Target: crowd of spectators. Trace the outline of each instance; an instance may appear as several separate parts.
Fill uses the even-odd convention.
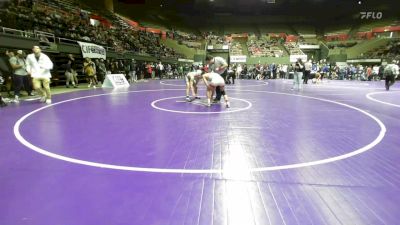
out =
[[[286,42],[284,45],[289,52],[290,55],[304,55],[304,54],[301,50],[297,42]]]
[[[329,49],[344,48],[349,48],[354,46],[358,43],[355,41],[350,41],[348,42],[328,42],[327,45]]]
[[[368,58],[370,59],[374,58],[381,59],[394,59],[399,60],[400,58],[400,41],[398,40],[391,40],[388,44],[372,50],[362,54],[358,57],[356,58],[360,58],[364,59]]]
[[[357,80],[366,81],[379,80],[383,79],[385,66],[376,64],[369,64],[365,65],[361,64],[341,64],[329,63],[324,60],[319,61],[310,61],[311,69],[310,68],[308,79],[313,79],[313,83],[320,82],[324,79],[337,80]],[[232,64],[229,69],[238,79],[255,79],[259,80],[268,79],[292,79],[294,72],[295,64],[278,64],[273,63],[269,64],[256,64],[252,65],[240,64]],[[400,64],[398,60],[396,64]]]
[[[203,33],[204,38],[207,42],[210,46],[210,44],[213,45],[219,44],[220,45],[228,45],[229,43],[224,36],[219,36],[210,31],[211,32],[207,32]]]
[[[230,54],[233,55],[243,55],[243,52],[242,45],[238,42],[233,41],[230,46]]]
[[[124,28],[118,24],[114,24],[110,27],[102,24],[95,26],[90,24],[90,16],[83,10],[79,12],[67,12],[59,8],[53,8],[57,5],[49,5],[42,2],[33,2],[17,0],[12,0],[0,12],[1,26],[11,28],[27,31],[29,32],[40,31],[54,34],[57,37],[65,38],[80,41],[90,42],[109,47],[119,52],[130,51],[140,54],[158,57],[178,58],[183,57],[171,49],[160,43],[160,35],[138,30],[128,29]]]
[[[199,48],[201,47],[203,38],[194,34],[184,33],[186,32],[179,31],[173,30],[175,31],[171,31],[167,32],[167,36],[170,37],[171,37],[175,40],[177,40],[179,44],[185,45],[190,48]]]
[[[271,40],[264,40],[250,39],[247,43],[247,47],[251,57],[281,57],[283,56],[283,52],[279,47],[279,45],[277,41]]]

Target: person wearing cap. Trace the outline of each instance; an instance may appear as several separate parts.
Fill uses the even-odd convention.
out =
[[[50,81],[51,75],[50,70],[53,69],[53,63],[47,55],[41,52],[40,46],[33,46],[33,53],[28,55],[26,59],[26,67],[28,74],[30,74],[32,78],[33,87],[41,97],[40,102],[46,102],[47,104],[51,104],[51,98]],[[42,87],[43,84],[43,89]]]
[[[391,86],[395,83],[395,79],[398,77],[399,73],[399,67],[397,64],[396,60],[393,60],[392,63],[391,63],[387,65],[386,66],[384,70],[385,82],[385,87],[388,92],[390,87]]]
[[[13,74],[14,94],[14,102],[17,103],[19,102],[20,93],[22,86],[25,89],[29,96],[32,96],[32,90],[31,85],[30,78],[26,69],[26,63],[24,58],[24,54],[22,50],[17,50],[17,55],[10,58],[9,62],[13,70]]]

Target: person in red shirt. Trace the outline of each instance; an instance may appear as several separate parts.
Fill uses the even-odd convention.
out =
[[[151,78],[152,72],[152,67],[150,63],[149,62],[146,66],[147,76],[149,78]]]

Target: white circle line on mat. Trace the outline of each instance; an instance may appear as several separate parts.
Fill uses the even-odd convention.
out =
[[[398,93],[399,91],[386,91],[384,92],[374,92],[366,94],[366,98],[372,101],[387,105],[400,108],[400,105],[387,102],[383,101],[377,99],[372,97],[374,95],[385,94],[392,93],[396,93],[396,92]]]
[[[252,103],[246,100],[237,98],[229,97],[229,99],[232,99],[245,102],[246,104],[247,102],[247,106],[243,108],[229,108],[225,110],[210,112],[190,111],[182,111],[170,109],[168,109],[157,106],[157,103],[163,101],[171,99],[175,99],[179,98],[184,99],[184,96],[176,96],[172,97],[163,98],[153,101],[151,104],[152,107],[158,110],[175,113],[190,114],[222,114],[238,112],[250,109],[252,107]],[[212,105],[209,107],[208,107],[204,105],[205,108],[210,108],[214,106]]]
[[[89,166],[117,170],[142,172],[155,173],[195,174],[223,174],[225,169],[180,169],[164,168],[123,166],[87,161],[56,154],[36,146],[27,141],[20,132],[20,127],[23,122],[32,115],[45,109],[61,104],[72,101],[88,98],[107,95],[135,92],[148,92],[177,90],[181,89],[163,89],[161,90],[153,90],[131,91],[119,92],[87,96],[66,100],[39,108],[21,117],[15,124],[13,130],[17,140],[30,149],[46,156],[57,159],[69,162]],[[325,99],[314,97],[293,94],[277,92],[262,91],[242,90],[246,92],[265,93],[294,96],[317,100],[331,103],[343,106],[357,111],[373,119],[380,127],[380,131],[377,137],[370,143],[362,147],[348,153],[341,155],[324,159],[301,163],[290,164],[274,166],[253,168],[248,168],[246,172],[260,172],[293,169],[325,164],[349,158],[365,152],[371,149],[382,141],[386,132],[386,128],[382,121],[373,115],[359,108],[347,104]]]

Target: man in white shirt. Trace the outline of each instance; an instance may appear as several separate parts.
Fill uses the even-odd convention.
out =
[[[157,75],[158,75],[160,80],[161,80],[163,75],[164,69],[164,65],[160,62],[162,61],[160,61],[157,66],[156,68],[157,70]]]
[[[399,67],[396,60],[393,60],[392,63],[391,63],[387,65],[386,66],[384,70],[385,80],[385,86],[387,91],[389,91],[390,86],[391,86],[395,83],[395,79],[398,77],[399,73]]]
[[[36,91],[41,96],[40,102],[46,102],[47,104],[51,104],[51,100],[50,81],[51,75],[50,71],[53,67],[53,63],[47,55],[41,52],[40,46],[33,46],[33,53],[28,55],[26,59],[26,68],[27,72],[31,75],[32,79],[33,87]],[[42,88],[42,84],[43,86],[45,88]]]
[[[313,61],[309,60],[304,64],[304,74],[305,72],[304,77],[303,84],[308,84],[308,79],[309,79],[312,67],[312,62]]]
[[[240,79],[240,76],[242,72],[243,68],[242,68],[241,64],[238,64],[236,70],[236,78]]]

